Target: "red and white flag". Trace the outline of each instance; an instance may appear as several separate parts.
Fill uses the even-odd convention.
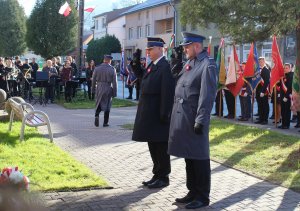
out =
[[[272,94],[273,88],[276,84],[283,76],[284,78],[284,69],[281,57],[277,43],[276,36],[274,35],[273,37],[272,50],[273,68],[272,66],[270,81],[270,89]]]
[[[84,11],[91,13],[94,11],[95,7],[96,6],[91,6],[86,8],[85,7]]]
[[[243,76],[239,62],[235,46],[233,44],[233,49],[231,53],[228,69],[227,76],[225,84],[226,86],[229,90],[234,96],[237,96],[242,88],[242,87],[244,83]]]
[[[65,17],[69,15],[71,11],[71,8],[69,4],[67,3],[69,2],[65,2],[65,4],[60,7],[59,14],[66,16]]]

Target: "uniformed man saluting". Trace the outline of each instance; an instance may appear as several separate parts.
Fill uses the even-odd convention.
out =
[[[183,41],[182,45],[185,53],[188,60],[182,70],[178,75],[178,79],[175,91],[175,99],[172,112],[169,137],[169,146],[168,151],[170,155],[185,158],[186,168],[188,194],[182,198],[177,198],[175,201],[179,203],[186,203],[186,209],[195,209],[209,205],[210,181],[211,176],[209,150],[209,133],[210,115],[216,95],[217,87],[217,80],[216,65],[214,60],[208,56],[207,52],[203,48],[203,41],[205,37],[198,35],[185,32],[183,35]]]
[[[117,79],[116,72],[115,68],[111,66],[111,64],[112,56],[108,55],[106,55],[105,54],[103,63],[95,68],[92,78],[92,93],[95,93],[96,104],[95,121],[94,123],[96,127],[99,127],[99,115],[101,111],[104,111],[104,118],[103,127],[105,127],[109,126],[109,115],[112,101],[112,97],[116,97],[117,95]]]

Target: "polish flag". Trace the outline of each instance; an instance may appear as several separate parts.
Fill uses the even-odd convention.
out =
[[[94,11],[95,7],[96,6],[90,6],[92,7],[88,7],[83,10],[90,13],[92,13]]]
[[[66,16],[65,17],[69,15],[71,11],[71,7],[69,6],[68,2],[64,2],[66,3],[60,7],[59,14]]]

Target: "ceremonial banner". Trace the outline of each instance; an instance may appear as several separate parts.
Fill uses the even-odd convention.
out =
[[[270,84],[270,91],[272,94],[273,88],[276,84],[284,75],[284,69],[280,54],[279,49],[277,43],[276,37],[274,34],[273,38],[272,49],[272,54],[273,66],[271,71]]]
[[[298,61],[297,60],[295,67],[294,75],[293,76],[292,93],[292,107],[291,107],[293,111],[300,111],[300,70],[299,65],[300,65]]]
[[[260,82],[261,81],[260,70],[258,59],[257,50],[255,43],[252,43],[250,49],[249,55],[246,63],[245,68],[243,75],[246,81],[247,80],[251,87],[252,91],[255,90],[255,89]]]
[[[218,89],[222,88],[225,84],[226,80],[226,76],[225,61],[224,49],[225,47],[224,39],[222,37],[221,40],[218,51],[216,63],[217,67],[217,71],[218,81],[217,80],[218,85]]]
[[[167,58],[170,62],[171,58],[172,50],[173,49],[175,45],[174,41],[175,43],[175,37],[174,33],[171,37],[167,51]]]
[[[239,93],[244,83],[243,77],[240,65],[236,51],[236,49],[234,45],[233,44],[233,49],[231,53],[229,64],[226,81],[225,84],[226,86],[232,94],[236,97]]]

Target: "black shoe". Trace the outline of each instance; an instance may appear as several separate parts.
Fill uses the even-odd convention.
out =
[[[272,115],[269,119],[275,119],[275,116]]]
[[[202,201],[198,200],[193,200],[193,201],[189,203],[184,207],[187,209],[195,209],[205,207],[209,205],[208,203],[203,203]]]
[[[248,121],[248,118],[241,118],[239,119],[237,120],[239,121]]]
[[[95,120],[94,125],[97,127],[99,127],[99,117],[95,117]]]
[[[153,182],[154,183],[148,184],[148,188],[152,189],[157,188],[161,188],[165,187],[169,185],[169,181],[164,181],[160,179],[158,179]]]
[[[268,123],[268,121],[263,121],[259,124],[263,125],[267,125]]]
[[[219,114],[216,113],[212,114],[212,116],[219,116],[217,115]]]
[[[145,186],[147,186],[152,183],[156,181],[157,179],[153,177],[151,180],[147,181],[144,181],[141,183]]]
[[[194,200],[194,196],[190,193],[187,194],[187,195],[182,198],[176,198],[175,201],[179,203],[189,203],[193,201]]]
[[[293,127],[297,128],[300,128],[300,124],[297,124]]]
[[[110,125],[107,123],[103,123],[103,127],[108,127]]]
[[[255,114],[253,115],[255,116],[259,116],[259,114],[257,113]]]
[[[132,99],[132,97],[128,96],[130,97],[125,98],[128,99]]]
[[[279,126],[278,127],[278,128],[283,129],[290,129],[288,128],[290,127],[281,125]]]
[[[254,122],[256,124],[261,124],[263,122],[259,120]]]

